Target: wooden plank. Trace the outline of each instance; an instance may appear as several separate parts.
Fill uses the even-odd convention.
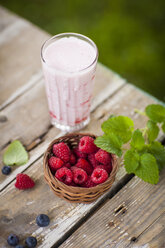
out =
[[[42,81],[38,81],[38,84],[34,85],[31,89],[24,94],[15,101],[14,104],[9,105],[6,109],[1,112],[3,117],[6,118],[7,121],[0,123],[1,132],[4,134],[1,139],[0,143],[1,143],[0,147],[2,147],[6,144],[8,144],[11,140],[18,139],[29,149],[46,139],[46,146],[49,141],[59,135],[60,131],[55,128],[50,126],[50,122],[48,112],[44,86]],[[117,91],[125,84],[125,80],[120,77],[116,74],[99,64],[97,68],[96,75],[96,81],[93,94],[94,98],[92,105],[92,110],[94,110],[99,104]],[[42,147],[37,149],[38,152],[32,151],[30,154],[30,161],[23,167],[19,168],[15,171],[10,176],[5,179],[3,175],[0,175],[0,190],[2,190],[10,181],[14,179],[16,174],[22,170],[28,167],[30,163],[36,161],[38,153],[38,159],[42,154],[46,147],[42,143]],[[50,138],[47,138],[46,133],[51,133]],[[0,153],[1,160],[4,149]],[[53,131],[50,130],[53,129]]]
[[[102,198],[93,203],[89,204],[83,204],[69,203],[55,196],[53,192],[49,188],[44,179],[42,165],[42,159],[26,170],[26,173],[35,179],[36,185],[32,190],[21,191],[17,190],[14,186],[15,181],[10,184],[1,194],[0,207],[0,226],[4,226],[0,236],[0,243],[2,247],[6,247],[6,239],[10,233],[16,233],[21,239],[21,241],[25,239],[25,237],[32,235],[36,237],[38,241],[38,247],[46,248],[50,248],[53,244],[59,241],[67,231],[68,231],[79,221],[86,215],[90,212],[93,207],[101,201]],[[48,214],[51,220],[49,227],[43,228],[38,227],[35,222],[36,216],[41,213]]]
[[[139,178],[135,177],[110,200],[103,206],[89,219],[71,236],[59,247],[64,248],[80,247],[83,248],[90,247],[101,248],[109,247],[118,248],[116,247],[125,248],[139,247],[154,248],[161,248],[165,247],[165,241],[164,239],[165,229],[163,220],[165,220],[165,204],[164,200],[165,190],[164,183],[165,185],[165,169],[161,176],[160,182],[154,186],[140,180]]]
[[[33,85],[35,82],[34,78],[38,79],[39,75],[41,79],[41,71],[40,52],[41,46],[46,39],[48,39],[49,35],[43,31],[40,30],[32,24],[24,20],[13,15],[9,12],[4,9],[5,8],[0,8],[0,13],[2,14],[2,18],[0,34],[0,51],[1,49],[0,58],[0,84],[1,92],[0,105],[0,109],[2,109],[11,102],[23,92],[26,91],[27,85],[25,88],[24,86],[27,82],[29,85],[30,88],[33,81]]]
[[[53,194],[45,183],[43,177],[42,164],[42,160],[38,160],[27,169],[23,166],[17,168],[20,170],[24,168],[25,172],[37,181],[36,187],[32,191],[22,192],[18,192],[14,187],[14,182],[10,183],[1,193],[1,203],[0,207],[2,219],[4,229],[1,243],[4,244],[6,237],[12,230],[16,230],[17,234],[24,237],[30,234],[36,235],[40,243],[39,247],[47,248],[52,246],[54,243],[59,242],[60,239],[85,216],[102,201],[102,198],[95,202],[89,205],[83,204],[71,204],[59,199]],[[139,108],[143,108],[145,104],[153,102],[150,98],[148,98],[138,91],[129,85],[125,85],[118,93],[113,95],[92,113],[90,124],[82,132],[91,132],[99,135],[101,132],[100,126],[103,120],[109,116],[112,110],[114,114],[124,113],[136,120],[136,124],[140,126],[144,123],[144,118],[133,113],[133,109],[137,106],[137,100],[132,101],[130,100],[139,98]],[[45,213],[51,216],[51,226],[47,228],[38,228],[34,220],[38,213]],[[47,143],[54,138],[53,133],[54,129],[51,129],[45,137],[45,141],[32,151],[39,156],[43,151],[43,147],[47,146]],[[118,172],[115,186],[120,179],[126,174],[122,167]],[[13,221],[4,224],[4,219]],[[131,104],[124,106],[126,100]],[[102,197],[107,197],[109,192]],[[14,204],[12,211],[10,206]],[[107,105],[109,109],[105,109]],[[46,205],[42,203],[46,201]],[[28,233],[30,229],[32,233]]]
[[[0,123],[1,132],[4,134],[0,142],[0,148],[11,141],[10,140],[18,138],[26,145],[27,145],[31,142],[37,137],[43,134],[47,129],[50,125],[50,122],[48,112],[47,102],[43,80],[38,80],[35,85],[31,86],[31,88],[26,93],[19,97],[16,101],[3,111],[0,114],[6,118],[6,121]],[[119,76],[106,69],[102,66],[98,64],[96,75],[96,81],[93,96],[97,97],[92,104],[92,109],[94,109],[103,101],[108,97],[113,94],[121,87],[125,84],[125,80],[120,78]]]
[[[0,7],[0,18],[1,16],[0,23],[0,29],[1,35],[3,31],[9,26],[15,22],[18,18],[13,14],[6,9],[1,6]]]

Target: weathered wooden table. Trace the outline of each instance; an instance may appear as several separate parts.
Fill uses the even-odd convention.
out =
[[[0,175],[0,247],[8,247],[6,240],[10,233],[18,234],[23,244],[26,237],[33,235],[38,239],[38,247],[85,248],[98,248],[149,247],[165,247],[165,204],[164,200],[165,190],[165,169],[161,176],[160,182],[155,186],[142,182],[139,178],[126,175],[125,169],[121,167],[117,175],[116,181],[111,189],[96,201],[90,204],[71,204],[55,196],[44,180],[42,164],[43,153],[51,140],[64,134],[50,124],[40,60],[40,46],[50,36],[33,25],[0,7],[0,107],[1,111],[0,118],[1,135],[0,139],[1,159],[5,148],[12,140],[19,139],[29,152],[30,159],[28,163],[23,166],[13,168],[12,173],[8,176]],[[100,64],[97,68],[97,73],[92,106],[91,123],[82,131],[101,134],[100,124],[111,114],[120,114],[130,116],[135,121],[136,127],[143,127],[145,119],[133,112],[134,108],[144,109],[147,104],[154,103],[154,99],[135,88],[109,69]],[[17,190],[14,186],[16,175],[21,172],[25,172],[35,180],[36,185],[32,190],[22,191]],[[50,226],[40,229],[35,222],[35,217],[41,213],[48,214],[51,220]]]

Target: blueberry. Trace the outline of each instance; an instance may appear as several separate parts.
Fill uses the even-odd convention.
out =
[[[10,234],[8,237],[7,241],[10,246],[14,246],[18,245],[19,241],[19,238],[14,234]]]
[[[50,220],[48,216],[44,214],[39,214],[41,215],[38,215],[36,219],[36,224],[37,222],[38,226],[43,227],[48,226],[50,222]]]
[[[2,171],[3,174],[6,175],[10,174],[11,171],[11,167],[9,166],[3,166]]]
[[[32,248],[36,247],[37,243],[37,239],[35,237],[31,236],[27,238],[26,237],[25,244],[28,246],[26,247]]]
[[[18,245],[14,248],[24,248],[24,246],[22,245]]]

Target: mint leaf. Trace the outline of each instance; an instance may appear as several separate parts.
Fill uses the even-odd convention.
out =
[[[147,133],[149,142],[150,142],[154,141],[157,137],[159,133],[159,128],[156,123],[151,120],[150,119],[147,123],[147,129],[148,127]]]
[[[124,116],[118,116],[116,117],[112,117],[106,121],[102,124],[102,129],[106,134],[113,133],[118,136],[119,136],[123,143],[127,143],[131,138],[134,125],[133,121],[128,117]]]
[[[124,156],[124,160],[125,168],[128,173],[134,173],[135,171],[138,167],[140,163],[139,163],[140,161],[140,157],[138,153],[131,149],[127,151]]]
[[[152,105],[148,105],[145,109],[145,111],[148,117],[152,120],[156,122],[161,122],[165,121],[165,107],[161,105],[157,104],[150,104]]]
[[[131,147],[132,147],[138,150],[142,150],[145,144],[145,141],[141,131],[138,129],[134,131],[132,137],[132,139],[130,143]]]
[[[165,149],[164,147],[160,142],[156,141],[154,142],[148,146],[148,150],[155,158],[157,162],[159,169],[160,171],[165,165]]]
[[[156,160],[154,156],[148,153],[144,153],[140,158],[140,166],[134,171],[135,175],[139,177],[146,182],[153,184],[154,184],[158,183],[159,179],[159,173],[158,166],[156,162]]]
[[[107,135],[105,134],[102,136],[97,137],[94,142],[97,146],[104,150],[105,150],[110,153],[116,154],[117,156],[121,157],[122,153],[121,146],[122,146],[122,142],[115,134],[111,133]]]
[[[165,134],[165,121],[162,125],[162,129]]]
[[[28,155],[25,149],[21,143],[20,141],[16,140],[12,142],[8,147],[3,156],[3,161],[5,165],[10,165],[8,166],[15,165],[22,165],[26,163],[27,163],[28,159]]]

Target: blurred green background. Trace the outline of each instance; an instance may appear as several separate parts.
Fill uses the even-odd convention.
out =
[[[165,68],[164,64],[165,50],[165,0],[114,0],[116,1],[108,0],[46,0],[0,0],[1,4],[32,22],[53,35],[64,32],[77,32],[89,36],[97,44],[99,51],[99,61],[118,73],[129,81],[160,99],[165,102],[165,85],[164,74]]]

